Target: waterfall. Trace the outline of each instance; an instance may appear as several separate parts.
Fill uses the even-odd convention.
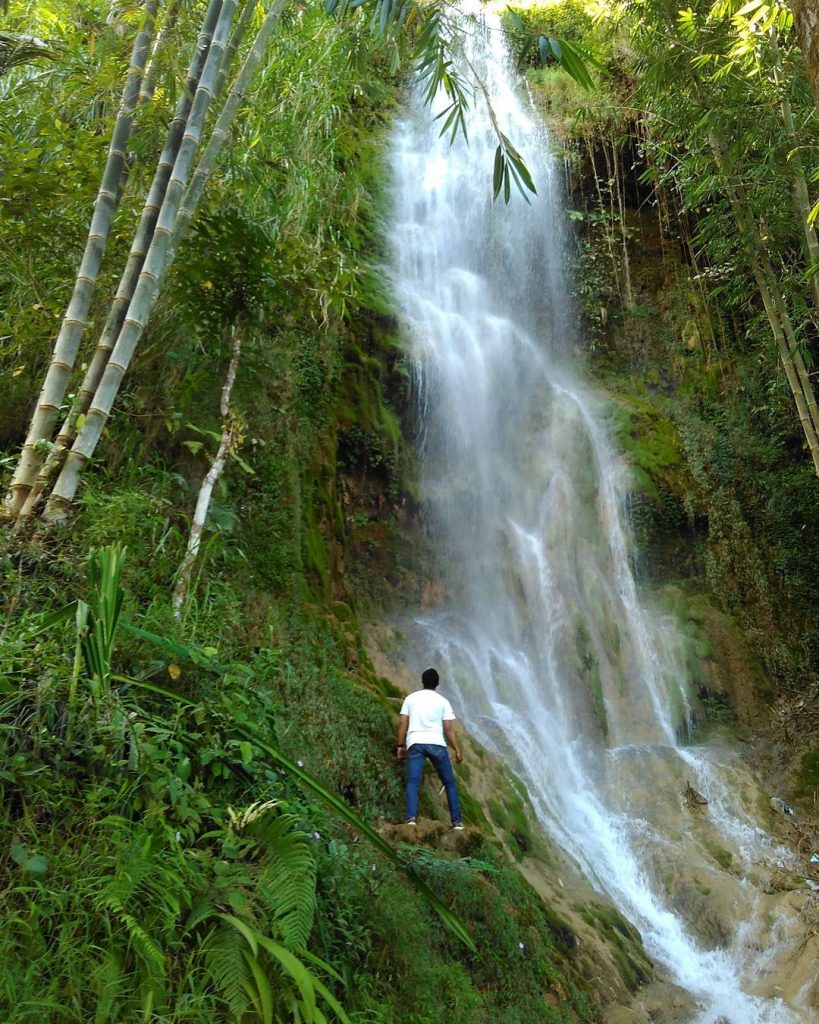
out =
[[[486,85],[500,126],[524,156],[539,189],[529,205],[517,194],[508,206],[491,200],[491,179],[496,139],[480,94],[476,96],[469,124],[469,144],[439,138],[434,112],[413,101],[393,132],[393,210],[390,230],[394,286],[417,372],[425,508],[438,551],[445,598],[441,608],[414,617],[415,669],[435,663],[469,731],[486,747],[504,758],[524,783],[542,826],[582,871],[640,930],[647,951],[696,1001],[695,1024],[781,1024],[809,1019],[795,996],[788,1006],[775,991],[772,971],[785,949],[780,908],[766,905],[758,867],[788,860],[755,822],[743,767],[728,746],[684,746],[690,708],[681,638],[671,617],[658,611],[636,583],[625,503],[629,474],[607,438],[602,399],[580,380],[572,359],[579,341],[567,278],[560,170],[551,160],[545,131],[515,85],[497,20],[464,21],[469,60]],[[706,940],[665,891],[668,874],[714,888],[719,940]],[[679,797],[688,779],[709,798],[707,825],[690,828]],[[723,850],[732,870],[714,860],[713,849]]]

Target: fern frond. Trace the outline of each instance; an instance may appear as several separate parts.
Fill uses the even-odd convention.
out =
[[[252,989],[252,981],[247,961],[244,955],[247,944],[243,936],[233,928],[216,927],[206,936],[201,945],[200,950],[207,975],[213,988],[235,1019],[240,1020],[254,1008],[250,993]]]
[[[289,950],[300,950],[305,948],[312,928],[315,911],[315,862],[306,835],[293,829],[293,821],[290,816],[282,815],[274,819],[268,817],[259,836],[259,843],[265,853],[258,883],[258,892],[270,917],[272,931],[280,937]]]

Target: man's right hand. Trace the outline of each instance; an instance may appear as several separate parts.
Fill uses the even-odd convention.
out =
[[[462,763],[463,758],[460,749],[456,749],[454,752],[454,758],[456,763],[458,764]]]

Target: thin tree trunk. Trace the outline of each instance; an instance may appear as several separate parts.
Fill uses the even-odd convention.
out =
[[[155,90],[160,55],[169,34],[173,29],[178,21],[182,0],[171,0],[161,25],[155,36],[147,62],[139,91],[137,103],[140,105],[150,101]]]
[[[279,20],[286,0],[276,0],[267,15],[239,72],[216,122],[207,145],[201,157],[182,201],[175,233],[170,246],[171,260],[175,254],[176,249],[183,239],[220,152],[228,138],[232,124]]]
[[[121,328],[138,280],[154,231],[196,92],[222,6],[222,0],[210,0],[189,66],[183,91],[178,102],[141,216],[124,270],[90,363],[56,440],[20,513],[23,517],[33,514],[48,482],[63,462],[68,449],[75,437],[79,418],[87,413]]]
[[[780,103],[784,128],[789,144],[788,162],[791,170],[792,184],[792,198],[795,216],[803,234],[805,258],[810,272],[815,314],[819,312],[819,238],[809,219],[812,205],[810,201],[808,186],[800,151],[800,143],[796,133],[792,110],[786,87],[779,48],[776,38],[775,30],[771,30],[769,38],[773,62],[774,80],[780,95]]]
[[[200,548],[202,534],[206,523],[213,490],[224,470],[225,466],[239,439],[240,423],[231,413],[230,401],[241,354],[243,327],[241,322],[234,325],[231,356],[221,393],[220,408],[222,431],[219,446],[209,469],[201,484],[196,504],[186,551],[181,564],[173,598],[174,615],[179,619],[187,596],[192,572]]]
[[[816,104],[819,109],[819,3],[815,0],[788,0],[794,17],[794,25],[799,43],[805,62],[808,80]]]
[[[133,115],[158,5],[157,0],[145,0],[142,24],[133,45],[129,69],[112,135],[105,167],[95,203],[85,248],[71,298],[54,346],[52,357],[6,501],[7,510],[14,516],[18,513],[34,483],[43,458],[37,442],[50,442],[59,409],[65,397],[69,381],[86,325],[95,286],[117,204],[119,183],[126,159],[126,148],[131,130]]]
[[[617,191],[623,259],[624,289],[627,308],[630,310],[634,308],[634,297],[631,279],[627,229],[625,210],[625,184],[624,177],[620,163],[620,155],[615,147],[614,141],[612,139],[612,154],[615,172],[615,187]]]
[[[614,279],[621,307],[623,303],[623,297],[619,269],[610,232],[604,225],[605,238],[613,270]],[[594,180],[601,214],[605,218],[605,205],[594,156],[594,152],[589,137],[584,135]]]
[[[86,417],[52,491],[45,513],[46,520],[57,521],[63,517],[76,492],[82,470],[94,452],[126,371],[158,298],[161,286],[170,264],[169,249],[176,225],[180,204],[202,136],[206,114],[213,97],[236,6],[236,0],[224,0],[211,44],[150,245],[121,329]]]

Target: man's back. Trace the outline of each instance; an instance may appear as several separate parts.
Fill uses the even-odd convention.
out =
[[[446,742],[444,737],[443,722],[455,720],[455,716],[450,702],[434,690],[426,688],[409,694],[405,699],[400,714],[409,716],[409,725],[406,742],[407,749],[414,744],[433,744],[445,746]]]

